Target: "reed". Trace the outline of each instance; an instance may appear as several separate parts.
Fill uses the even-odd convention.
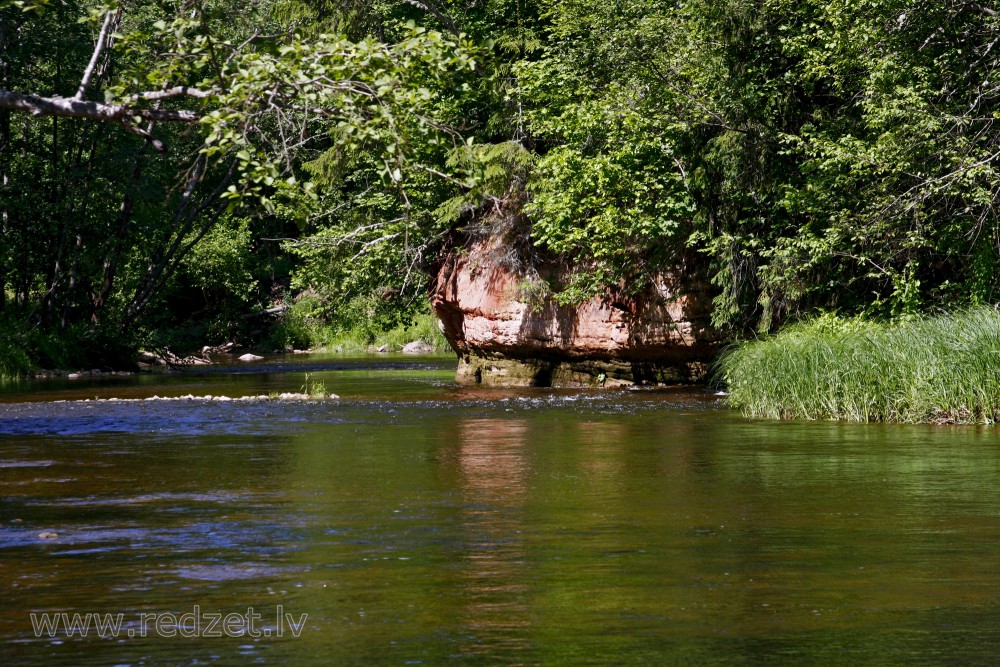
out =
[[[773,337],[736,345],[721,355],[717,362],[717,376],[728,386],[730,405],[753,417],[789,419],[829,419],[921,423],[995,423],[1000,421],[1000,311],[983,307],[951,314],[890,323],[882,323],[825,316],[789,327]]]

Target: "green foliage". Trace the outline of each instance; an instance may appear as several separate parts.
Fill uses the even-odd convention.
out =
[[[996,139],[992,117],[997,98],[985,81],[997,58],[991,52],[998,28],[996,18],[971,6],[917,2],[869,2],[860,14],[855,3],[772,2],[774,11],[806,12],[812,19],[803,25],[788,20],[781,28],[783,51],[796,60],[792,73],[803,87],[824,89],[836,104],[816,108],[795,134],[787,136],[788,151],[799,159],[803,182],[785,193],[787,209],[806,220],[797,240],[783,242],[778,251],[790,256],[782,281],[823,273],[857,296],[861,310],[890,314],[913,313],[932,303],[947,303],[956,297],[955,279],[973,287],[960,301],[979,303],[995,300],[996,285],[983,262],[996,266],[996,218],[992,208],[998,194],[994,162]]]
[[[524,204],[523,195],[529,177],[537,161],[537,156],[516,141],[503,142],[494,144],[473,144],[471,140],[468,144],[461,144],[448,155],[446,166],[451,171],[465,174],[466,185],[459,194],[445,201],[434,212],[434,216],[442,222],[453,225],[467,224],[501,224],[510,217],[520,215]],[[484,233],[502,234],[502,230],[490,229]]]
[[[181,270],[191,287],[202,292],[209,301],[209,292],[216,292],[218,301],[248,302],[257,286],[252,267],[253,240],[247,219],[225,221],[212,229],[192,250],[184,260]]]
[[[116,45],[133,65],[121,73],[116,84],[106,88],[111,101],[143,100],[144,91],[189,86],[198,90],[203,155],[212,160],[235,160],[237,175],[221,195],[234,203],[249,199],[271,211],[276,190],[302,187],[308,196],[313,184],[301,181],[291,162],[304,141],[291,141],[288,135],[314,134],[323,134],[343,150],[358,150],[377,143],[385,177],[395,180],[410,143],[439,131],[428,110],[440,90],[461,84],[455,77],[476,67],[469,43],[460,36],[452,38],[407,22],[398,41],[389,44],[370,37],[354,41],[341,34],[280,32],[268,38],[239,41],[227,23],[234,20],[233,8],[224,5],[189,14],[178,11],[182,3],[175,7],[168,4],[162,19],[133,26]],[[237,18],[237,25],[246,28],[246,18]]]
[[[28,374],[32,369],[31,359],[26,351],[13,336],[4,335],[0,347],[0,382],[10,381]]]
[[[436,353],[451,353],[451,348],[441,331],[437,317],[430,313],[424,312],[415,315],[409,323],[402,324],[392,329],[376,334],[372,343],[375,348],[386,346],[387,350],[395,352],[401,349],[404,345],[416,341],[421,341],[432,347]]]
[[[1000,420],[1000,314],[994,308],[976,308],[949,315],[908,319],[892,323],[879,324],[861,319],[844,319],[828,315],[786,329],[775,336],[731,348],[718,362],[719,375],[729,389],[729,404],[750,416],[771,418],[950,423],[994,423]]]
[[[638,290],[664,274],[712,281],[715,325],[734,335],[765,332],[822,309],[874,317],[908,317],[940,307],[991,304],[1000,299],[1000,189],[997,115],[1000,17],[981,4],[924,0],[686,0],[682,2],[545,0],[339,1],[270,0],[237,6],[227,0],[101,3],[6,0],[0,4],[0,89],[66,96],[76,91],[105,19],[116,36],[98,61],[84,99],[124,104],[137,115],[118,126],[0,111],[0,313],[46,332],[74,331],[90,340],[269,335],[242,316],[281,304],[292,306],[271,336],[277,344],[298,347],[349,335],[367,343],[423,311],[429,274],[456,244],[489,238],[506,268],[520,275],[530,292],[551,292],[562,304],[582,300],[610,285]],[[141,119],[152,112],[181,114],[187,127]],[[543,282],[536,268],[544,263],[559,270]],[[166,155],[153,155],[156,140],[170,147]]]
[[[647,78],[654,61],[663,61],[665,51],[651,49],[647,40],[663,29],[661,37],[669,43],[673,31],[664,12],[644,3],[586,7],[577,3],[555,3],[551,14],[555,38],[539,60],[519,63],[516,70],[526,104],[524,124],[534,140],[547,144],[527,184],[529,203],[526,210],[533,220],[532,233],[535,244],[570,267],[557,297],[563,303],[587,298],[604,285],[622,283],[639,288],[652,276],[675,267],[677,254],[690,232],[694,209],[683,168],[678,168],[679,119],[665,115],[662,104],[671,104],[671,94],[652,89]]]
[[[325,321],[319,317],[311,295],[307,293],[299,295],[298,300],[290,305],[269,333],[268,346],[274,349],[309,349],[315,347],[325,336],[323,332]]]
[[[25,12],[43,13],[50,3],[50,0],[0,0],[0,10],[9,9],[16,9]]]
[[[311,349],[348,354],[366,353],[386,345],[387,351],[397,352],[406,344],[418,340],[426,343],[439,353],[445,353],[451,349],[439,328],[436,316],[428,312],[417,313],[409,322],[404,322],[393,327],[373,327],[362,321],[348,319],[342,316],[328,319],[320,316],[306,314],[308,306],[303,307],[303,302],[309,302],[307,297],[302,299],[286,312],[272,334],[271,341],[275,347],[286,348]]]
[[[443,153],[451,143],[435,115],[443,92],[462,89],[477,63],[465,37],[439,33],[400,19],[390,40],[355,32],[361,23],[327,20],[340,10],[275,0],[242,7],[220,0],[195,4],[179,1],[93,7],[73,0],[22,13],[28,2],[0,5],[0,89],[54,96],[75,92],[94,49],[99,30],[106,24],[116,36],[99,55],[84,98],[131,106],[137,115],[124,123],[137,137],[109,124],[0,112],[0,313],[46,331],[74,332],[93,340],[144,340],[199,346],[209,339],[259,335],[241,317],[290,297],[290,253],[257,240],[262,236],[298,237],[321,201],[303,164],[330,155],[359,154],[366,168],[360,178],[375,178],[383,191],[397,197],[411,157],[425,148]],[[408,276],[406,298],[385,299],[372,326],[391,326],[404,317],[425,279],[413,266],[419,258],[404,247]],[[359,274],[354,296],[386,294],[385,280]],[[148,112],[198,120],[187,130],[165,123],[148,124],[138,116]],[[372,266],[379,272],[401,255],[388,250]],[[322,31],[335,25],[355,31],[354,37]],[[371,211],[398,206],[384,197]],[[168,145],[167,155],[153,156],[151,146]]]
[[[110,368],[129,360],[130,355],[129,344],[103,330],[89,330],[82,325],[76,325],[60,331],[49,331],[41,329],[25,329],[20,319],[7,317],[0,320],[0,382],[24,378],[39,369],[71,369]]]
[[[641,284],[645,276],[673,268],[688,247],[701,252],[716,284],[715,322],[724,329],[769,331],[786,319],[822,306],[882,316],[914,313],[936,304],[995,301],[997,248],[994,108],[996,90],[986,82],[998,56],[992,47],[1000,31],[996,15],[973,5],[906,0],[872,0],[859,10],[857,3],[786,0],[752,3],[739,0],[695,0],[670,6],[639,0],[591,4],[555,0],[545,4],[549,38],[515,66],[525,139],[539,155],[527,187],[533,237],[541,248],[563,258],[569,268],[562,300],[580,299],[605,284]]]

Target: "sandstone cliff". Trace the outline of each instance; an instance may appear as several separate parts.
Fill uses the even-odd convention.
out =
[[[704,291],[687,285],[683,293],[665,279],[635,296],[624,290],[610,290],[575,306],[559,306],[550,297],[528,297],[525,278],[494,259],[497,253],[483,242],[450,254],[439,270],[432,294],[432,304],[445,334],[459,357],[458,379],[463,382],[511,386],[609,386],[638,383],[667,384],[703,380],[707,363],[716,347],[716,338],[707,326],[709,298]]]

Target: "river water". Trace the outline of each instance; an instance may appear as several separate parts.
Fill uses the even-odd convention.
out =
[[[38,381],[0,390],[0,665],[293,664],[297,665],[654,664],[995,664],[1000,654],[1000,441],[994,428],[750,421],[727,409],[706,390],[628,391],[493,390],[456,387],[451,359],[341,359],[312,356],[188,373],[94,380]],[[299,390],[308,373],[342,398],[328,401],[86,401],[80,399],[194,395],[239,396]],[[63,615],[118,619],[118,630],[77,632],[35,626]]]

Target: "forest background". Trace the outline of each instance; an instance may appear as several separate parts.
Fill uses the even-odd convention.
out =
[[[476,238],[497,238],[525,277],[524,290],[573,304],[612,284],[640,287],[661,272],[703,276],[713,285],[713,324],[732,339],[746,338],[823,311],[886,320],[998,302],[1000,230],[994,204],[998,201],[1000,20],[992,4],[955,0],[613,0],[597,3],[574,0],[126,0],[102,4],[77,0],[0,0],[0,376],[15,376],[36,367],[118,367],[132,363],[139,348],[186,350],[228,341],[268,349],[328,345],[345,336],[364,343],[417,317],[426,323],[428,279],[443,254]],[[542,263],[562,268],[544,279],[533,269]]]

